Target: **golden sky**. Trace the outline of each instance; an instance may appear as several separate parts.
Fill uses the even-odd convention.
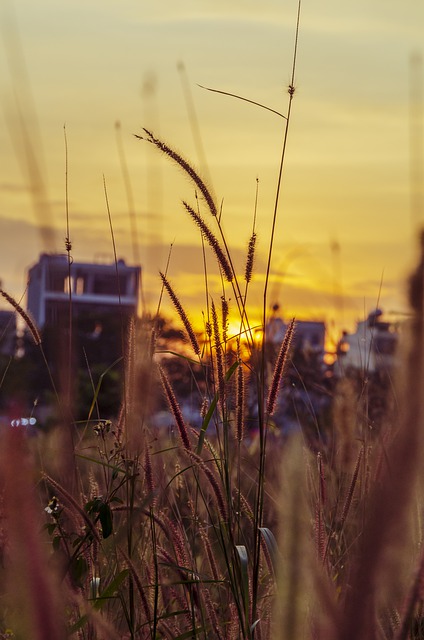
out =
[[[113,257],[103,180],[106,184],[118,255],[133,263],[135,246],[142,262],[145,300],[154,310],[160,289],[158,271],[165,268],[169,247],[173,243],[169,276],[191,317],[197,318],[205,308],[205,290],[198,231],[182,209],[182,198],[194,204],[193,184],[151,146],[134,138],[146,126],[187,158],[206,175],[219,203],[223,202],[222,219],[228,241],[241,272],[252,225],[257,177],[259,181],[257,220],[259,251],[250,302],[260,308],[284,122],[280,117],[242,101],[198,88],[202,85],[244,96],[283,113],[287,112],[297,8],[297,0],[278,1],[142,0],[4,0],[1,5],[0,94],[0,275],[4,288],[19,299],[25,290],[26,271],[42,251],[63,251],[66,233],[65,126],[68,151],[68,198],[70,233],[75,261]],[[418,64],[411,75],[410,56],[423,54],[424,6],[421,0],[358,0],[353,3],[322,0],[302,4],[294,97],[273,257],[269,301],[279,303],[284,315],[350,324],[379,304],[387,312],[404,310],[403,282],[415,258],[414,228],[423,220],[418,210],[412,223],[410,170],[411,94],[416,95],[423,78]],[[130,204],[125,186],[124,163],[131,183]],[[130,209],[135,214],[136,234],[131,223]],[[411,131],[420,133],[419,118]]]

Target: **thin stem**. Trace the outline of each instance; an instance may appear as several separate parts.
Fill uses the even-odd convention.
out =
[[[66,401],[69,407],[71,406],[71,387],[72,345],[73,314],[72,299],[72,292],[71,267],[73,260],[71,253],[72,247],[70,236],[69,205],[68,178],[68,147],[66,131],[66,124],[63,128],[64,134],[65,160],[65,201],[66,223],[66,232],[65,245],[67,253],[68,273],[68,285],[69,289],[68,293],[69,299],[68,326],[68,362],[65,395]]]
[[[300,19],[301,0],[299,0],[298,5],[295,40],[291,79],[288,90],[289,100],[287,115],[284,131],[283,141],[280,162],[274,208],[270,241],[264,291],[264,332],[265,330],[266,302],[269,279],[275,234],[278,207],[281,190],[282,178],[285,156],[286,152],[288,135],[293,97],[295,92],[295,73],[297,56],[298,38]]]
[[[263,519],[265,472],[266,450],[266,439],[265,400],[266,341],[267,309],[267,296],[274,242],[278,208],[282,182],[283,169],[285,160],[293,97],[295,92],[295,77],[300,19],[301,0],[299,0],[298,5],[291,78],[288,90],[289,98],[287,116],[285,124],[280,161],[274,207],[266,273],[263,296],[263,325],[262,352],[260,374],[258,385],[259,430],[260,448],[258,483],[255,511],[255,552],[253,572],[253,584],[252,619],[255,619],[257,605],[260,562],[260,554],[261,536],[260,529]]]
[[[107,189],[105,176],[103,174],[103,183],[106,206],[111,235],[114,257],[116,276],[117,288],[121,325],[121,342],[122,356],[124,364],[123,371],[124,371],[123,378],[123,393],[124,413],[127,414],[127,392],[126,375],[127,377],[126,367],[127,357],[125,345],[123,309],[122,309],[120,285],[118,263],[115,238],[110,209]]]
[[[287,117],[281,113],[271,108],[256,101],[251,100],[239,95],[224,91],[210,88],[202,85],[198,84],[199,87],[208,91],[217,93],[238,99],[262,108],[275,114],[282,118],[287,120]]]

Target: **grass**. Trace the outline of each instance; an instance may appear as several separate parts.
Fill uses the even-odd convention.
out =
[[[177,354],[197,392],[198,428],[185,419],[167,364],[170,354],[164,352],[159,313],[133,320],[121,340],[125,375],[119,415],[102,415],[98,400],[104,373],[93,387],[91,406],[83,423],[74,421],[68,383],[62,391],[51,375],[59,426],[32,439],[16,428],[1,433],[0,464],[0,571],[1,575],[0,638],[55,640],[62,638],[95,639],[217,638],[222,639],[417,640],[424,637],[422,482],[423,456],[423,260],[410,280],[411,334],[391,406],[378,430],[372,429],[368,374],[355,382],[342,379],[337,390],[330,424],[319,424],[314,438],[305,425],[295,434],[276,439],[274,416],[290,359],[297,322],[291,321],[277,354],[270,356],[267,338],[267,287],[272,265],[273,241],[295,86],[298,16],[288,102],[263,297],[262,340],[258,345],[248,311],[249,284],[254,274],[256,219],[252,228],[242,277],[236,272],[216,201],[208,186],[190,162],[149,130],[138,136],[186,172],[195,193],[195,206],[184,200],[181,211],[198,227],[203,249],[212,253],[223,284],[220,294],[212,296],[206,266],[207,309],[203,336],[197,336],[167,268],[158,278],[159,298],[169,296],[187,338],[188,349]],[[42,335],[19,303],[2,290],[1,294],[25,321],[47,368]],[[169,431],[160,430],[151,422],[161,400],[166,403],[174,424]],[[239,330],[235,336],[229,334],[230,319],[237,318]],[[71,355],[71,330],[62,351]],[[72,261],[68,217],[66,249]]]
[[[57,429],[29,441],[23,432],[11,429],[2,435],[2,591],[1,626],[3,637],[30,638],[335,638],[422,638],[422,512],[420,487],[422,463],[422,264],[411,279],[411,302],[414,312],[410,353],[404,365],[404,388],[397,391],[401,401],[375,435],[367,418],[366,380],[357,388],[348,380],[341,381],[334,407],[333,431],[323,429],[318,443],[303,432],[269,448],[274,411],[290,353],[296,320],[290,323],[278,354],[270,363],[266,350],[254,343],[240,278],[234,271],[226,243],[192,216],[190,206],[183,204],[213,251],[223,275],[223,294],[218,304],[212,297],[203,341],[194,333],[188,315],[165,273],[160,275],[164,293],[170,297],[188,338],[192,356],[180,354],[188,369],[202,372],[196,378],[201,426],[195,430],[185,419],[166,369],[166,357],[155,350],[161,331],[156,317],[133,321],[126,339],[124,396],[120,416],[102,418],[96,403],[102,380],[93,390],[93,401],[84,425],[73,424],[66,411],[59,411],[61,423]],[[152,427],[150,423],[160,386],[176,427],[167,434]],[[43,349],[43,338],[19,303],[2,293],[28,325],[37,348]],[[240,336],[227,335],[230,312],[239,314]],[[230,310],[226,290],[229,286],[238,303]],[[259,429],[255,443],[251,441],[252,422]],[[189,174],[198,187],[200,178],[191,166]],[[212,196],[209,191],[204,199],[211,215]],[[174,160],[170,146],[164,152]],[[250,248],[247,263],[255,258]]]

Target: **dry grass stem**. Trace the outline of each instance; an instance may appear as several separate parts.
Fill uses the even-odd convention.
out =
[[[363,448],[361,448],[358,456],[353,474],[348,490],[345,501],[343,506],[342,513],[340,519],[340,528],[342,529],[345,523],[351,506],[357,483],[361,464],[363,457],[364,452]]]
[[[223,522],[227,522],[228,518],[228,509],[225,501],[223,492],[220,483],[212,471],[203,460],[203,459],[192,451],[188,451],[190,457],[202,471],[205,475],[209,482],[210,486],[211,486],[216,498],[219,512]]]

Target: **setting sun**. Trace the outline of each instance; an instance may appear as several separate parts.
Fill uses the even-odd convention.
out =
[[[63,251],[68,209],[73,255],[81,261],[113,255],[103,181],[106,186],[118,254],[129,262],[140,261],[143,271],[143,300],[150,311],[157,306],[158,271],[165,268],[169,247],[173,245],[169,274],[199,324],[205,311],[203,261],[199,235],[180,202],[196,206],[194,185],[149,145],[135,138],[145,126],[193,164],[214,194],[238,270],[242,271],[255,211],[258,247],[248,302],[261,317],[263,286],[277,182],[278,165],[288,105],[295,35],[296,2],[281,7],[271,0],[258,8],[252,3],[216,4],[200,8],[195,2],[161,3],[161,11],[149,4],[123,10],[110,3],[67,2],[60,8],[52,1],[7,0],[1,8],[5,57],[1,61],[3,120],[0,130],[2,174],[0,189],[3,284],[20,298],[25,292],[26,271],[43,251]],[[327,0],[318,7],[302,7],[292,113],[276,229],[269,290],[269,304],[279,303],[285,317],[315,318],[350,326],[379,301],[390,312],[404,309],[403,282],[416,250],[411,234],[422,221],[422,185],[409,179],[411,155],[408,136],[422,130],[409,119],[412,98],[419,95],[422,6],[416,4],[408,10],[380,1],[371,8],[363,2],[347,8]],[[277,114],[224,93],[234,94],[273,109]],[[415,194],[413,218],[410,209],[411,187]],[[225,92],[211,93],[198,85]]]

